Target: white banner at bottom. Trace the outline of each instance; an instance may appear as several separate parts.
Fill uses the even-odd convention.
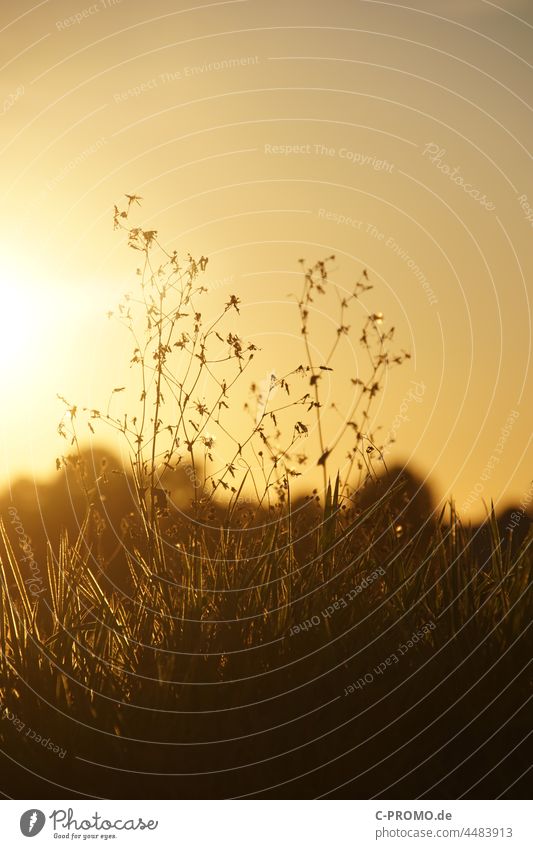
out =
[[[524,801],[380,801],[370,800],[295,801],[279,800],[221,801],[87,800],[65,801],[6,800],[0,803],[0,823],[1,845],[9,848],[29,845],[28,840],[35,839],[35,848],[68,844],[126,847],[186,847],[192,849],[347,849],[365,849],[370,846],[433,849],[448,847],[505,847],[509,849],[531,849],[533,842],[530,805]]]

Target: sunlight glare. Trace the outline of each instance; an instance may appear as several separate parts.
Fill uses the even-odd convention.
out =
[[[3,371],[16,370],[28,365],[32,359],[39,360],[42,355],[42,346],[46,338],[48,306],[44,291],[36,285],[22,269],[18,270],[3,261],[0,271],[0,354],[2,359]]]

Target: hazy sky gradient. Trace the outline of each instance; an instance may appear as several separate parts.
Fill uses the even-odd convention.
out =
[[[110,389],[126,381],[130,343],[104,315],[135,282],[135,259],[111,224],[112,205],[128,191],[144,196],[138,219],[181,254],[209,255],[210,308],[214,311],[234,292],[244,301],[242,331],[262,345],[254,377],[285,370],[302,359],[297,310],[287,295],[300,289],[298,258],[317,259],[335,252],[334,280],[347,287],[366,267],[375,286],[364,303],[397,327],[397,344],[412,351],[411,364],[391,373],[375,418],[388,432],[414,379],[425,386],[422,402],[410,405],[392,456],[429,475],[439,497],[455,496],[459,509],[470,498],[470,515],[476,519],[483,511],[481,499],[493,497],[500,506],[526,498],[531,483],[531,281],[533,277],[533,173],[532,158],[533,8],[529,2],[389,2],[334,0],[324,3],[248,0],[203,4],[114,0],[27,3],[8,0],[0,9],[1,331],[3,417],[1,477],[51,473],[61,445],[55,429],[61,411],[56,392],[90,408],[105,404]],[[347,404],[347,379],[357,368],[358,348],[347,345],[330,393]],[[318,320],[317,357],[333,320],[326,307]],[[485,204],[465,192],[454,175],[479,193]]]

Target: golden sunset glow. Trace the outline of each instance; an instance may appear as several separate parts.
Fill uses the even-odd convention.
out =
[[[103,316],[134,283],[134,261],[110,226],[111,205],[132,190],[145,197],[138,217],[178,253],[208,254],[213,306],[235,291],[246,309],[247,337],[260,333],[268,347],[253,378],[281,365],[272,327],[284,332],[283,361],[297,363],[301,353],[294,304],[287,296],[299,286],[297,261],[301,254],[311,261],[333,251],[337,256],[335,279],[343,287],[366,266],[375,286],[367,309],[381,309],[396,327],[401,345],[413,353],[411,365],[388,384],[379,412],[382,427],[389,430],[412,379],[425,383],[424,402],[412,407],[396,434],[395,457],[428,472],[441,497],[452,495],[474,516],[483,514],[483,498],[513,499],[527,491],[530,474],[524,450],[530,431],[530,223],[531,192],[523,61],[514,58],[522,46],[521,3],[514,4],[514,17],[488,4],[448,4],[446,15],[376,3],[337,4],[334,24],[320,5],[269,6],[269,12],[254,2],[218,3],[187,10],[121,2],[76,9],[68,2],[27,7],[25,17],[5,15],[6,61],[1,155],[4,234],[9,260],[2,268],[2,358],[16,357],[25,374],[17,381],[19,402],[28,413],[34,379],[50,400],[43,408],[35,469],[16,451],[12,468],[45,474],[55,453],[54,394],[75,385],[79,401],[91,406],[112,361],[117,377],[127,360],[119,338],[113,339]],[[513,408],[519,412],[505,445],[505,461],[494,467],[482,494],[470,499]],[[65,340],[91,340],[89,358]],[[33,264],[19,266],[13,246]],[[456,33],[453,51],[445,38]]]
[[[345,800],[352,806],[322,833],[310,818],[287,831],[275,815],[256,822],[260,845],[361,845],[391,827],[458,825],[440,821],[453,800],[511,800],[530,796],[529,697],[533,519],[532,382],[533,222],[533,0],[0,0],[0,794],[8,801],[76,798],[66,810],[18,810],[1,834],[76,839],[127,837],[129,826],[101,826],[100,800],[154,817],[142,832],[147,846],[185,839],[190,819],[193,844],[237,848],[257,837],[210,812],[209,799]],[[505,845],[516,809],[486,804],[463,819],[480,825],[465,837],[498,837],[490,845]],[[374,807],[365,825],[354,800],[419,800],[404,811],[438,823],[395,822],[403,806]],[[160,826],[142,798],[174,800]],[[207,826],[175,802],[201,798]]]
[[[56,320],[64,312],[62,301],[56,302],[55,309],[51,299],[54,294],[54,286],[46,281],[40,281],[38,269],[26,270],[24,260],[2,264],[1,277],[2,305],[0,339],[0,352],[3,360],[11,365],[6,370],[6,375],[14,386],[18,380],[42,380],[47,378],[47,359],[55,341],[50,336],[53,327],[57,330]],[[27,374],[33,368],[33,375]]]

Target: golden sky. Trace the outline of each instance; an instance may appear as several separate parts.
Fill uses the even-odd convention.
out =
[[[3,1],[0,8],[0,252],[2,391],[0,478],[51,474],[61,445],[55,429],[62,411],[56,392],[83,406],[104,405],[112,387],[124,384],[130,355],[129,341],[104,315],[135,282],[135,259],[111,224],[112,207],[129,191],[144,197],[138,219],[181,254],[209,255],[207,282],[213,313],[233,292],[242,298],[245,335],[262,346],[254,377],[285,371],[302,360],[297,309],[288,295],[300,289],[298,259],[337,255],[331,277],[346,287],[366,268],[375,287],[364,302],[397,328],[397,344],[412,351],[411,363],[391,373],[375,416],[385,432],[397,431],[393,456],[429,476],[439,499],[453,495],[461,512],[476,519],[483,513],[482,499],[493,499],[500,506],[531,497],[531,281],[533,277],[533,167],[532,163],[533,7],[528,0],[414,0],[405,4],[375,0],[332,0],[328,3],[239,0],[209,3],[121,0]],[[347,345],[331,387],[332,397],[357,365],[358,350]],[[323,307],[316,356],[334,319]],[[414,381],[425,388],[418,401],[408,400]]]

